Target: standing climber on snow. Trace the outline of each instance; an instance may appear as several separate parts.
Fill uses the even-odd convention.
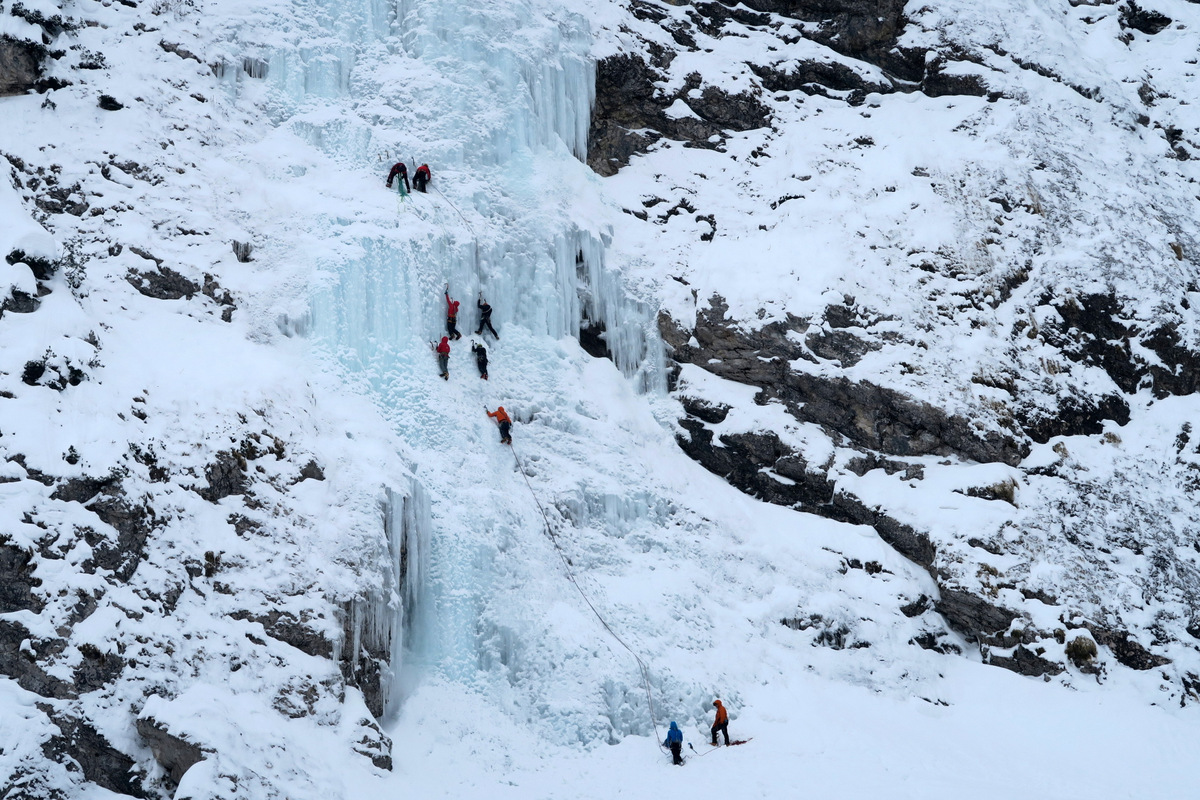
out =
[[[444,294],[447,305],[447,327],[448,335],[456,340],[462,338],[456,327],[457,316],[460,303],[451,299],[448,293],[448,284],[447,282]]]
[[[450,352],[450,348],[448,338],[444,336],[438,344],[434,348],[437,355],[438,364],[440,372],[440,376],[444,379],[448,380],[448,361]]]
[[[413,178],[413,186],[418,192],[426,193],[426,186],[431,180],[431,173],[428,165],[422,164],[416,171]]]
[[[488,359],[486,348],[480,343],[472,343],[471,349],[475,356],[481,379],[488,380],[488,373],[487,369]]]
[[[663,743],[664,745],[669,747],[673,758],[673,765],[683,765],[684,762],[681,756],[681,750],[683,741],[682,732],[678,727],[676,722],[672,720],[667,736]]]
[[[718,699],[713,701],[713,705],[716,709],[716,715],[715,720],[711,728],[712,739],[711,743],[713,747],[718,745],[717,737],[719,731],[724,734],[724,742],[726,746],[730,746],[730,740],[728,732],[728,714],[722,702]]]
[[[492,308],[483,297],[482,292],[480,292],[477,302],[477,306],[481,313],[480,324],[476,334],[482,336],[483,329],[486,327],[498,341],[498,334],[492,325],[491,321]]]
[[[393,181],[397,176],[402,180],[403,192],[406,194],[411,193],[406,165],[401,161],[393,165],[387,178],[386,187],[391,190]]]
[[[488,416],[496,419],[499,424],[501,443],[512,445],[512,440],[510,435],[511,425],[511,420],[505,411],[504,406],[499,406],[496,412],[487,411]]]

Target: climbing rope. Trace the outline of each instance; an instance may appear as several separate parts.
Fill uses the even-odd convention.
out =
[[[431,184],[435,190],[451,207],[460,217],[471,233],[473,237],[477,238],[476,234],[466,217],[462,213],[440,190],[437,185]]]
[[[643,660],[613,629],[597,609],[577,580],[565,552],[560,545],[538,496],[534,490],[516,449],[510,444],[516,462],[543,519],[548,537],[562,560],[567,578],[575,587],[584,601],[608,633],[633,656],[639,667],[643,686],[647,698],[651,722],[655,732],[655,741],[660,750],[667,752],[660,741],[652,692],[649,680],[648,668]]]

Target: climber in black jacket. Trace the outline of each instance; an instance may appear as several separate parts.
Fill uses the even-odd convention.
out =
[[[387,178],[386,185],[388,189],[392,188],[393,180],[398,177],[401,179],[405,194],[411,193],[408,175],[406,165],[401,161],[393,165]]]
[[[486,348],[480,343],[473,343],[471,348],[475,356],[481,379],[488,380],[488,372],[487,368],[488,358]]]
[[[498,340],[498,335],[490,320],[492,312],[492,307],[486,301],[480,293],[477,303],[481,315],[479,327],[475,334],[481,336],[485,326],[491,333]]]

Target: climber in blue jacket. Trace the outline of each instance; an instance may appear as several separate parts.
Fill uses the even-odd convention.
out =
[[[669,747],[673,758],[673,765],[683,765],[684,762],[681,756],[681,750],[683,741],[682,732],[678,727],[676,722],[672,721],[666,738],[662,744]]]

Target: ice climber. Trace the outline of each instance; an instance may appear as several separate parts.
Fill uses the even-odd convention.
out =
[[[476,334],[481,336],[485,326],[491,333],[498,340],[498,334],[492,325],[491,321],[492,308],[483,297],[481,292],[476,304],[480,311],[480,324]]]
[[[718,699],[713,701],[713,705],[716,709],[716,715],[715,720],[711,728],[712,739],[711,744],[716,747],[718,743],[717,738],[718,732],[723,733],[725,746],[729,746],[730,742],[728,731],[728,714],[722,702]]]
[[[401,161],[393,165],[389,173],[386,183],[386,188],[391,189],[393,181],[397,176],[401,179],[404,193],[407,194],[411,192],[406,165]]]
[[[674,765],[683,765],[684,762],[681,755],[681,750],[683,741],[682,732],[678,727],[676,722],[672,721],[668,732],[663,744],[669,747],[672,755]]]
[[[488,411],[488,416],[496,419],[499,425],[501,439],[501,443],[512,445],[512,440],[510,435],[511,425],[511,421],[503,406],[499,406],[495,412]]]
[[[431,173],[428,165],[423,164],[415,172],[413,178],[413,186],[418,192],[426,193],[426,185],[431,182]]]
[[[458,310],[460,305],[459,301],[453,301],[448,294],[448,283],[444,294],[447,305],[447,327],[448,335],[456,340],[461,339],[461,335],[456,326]]]
[[[481,379],[488,380],[488,375],[487,367],[488,359],[486,348],[481,343],[472,343],[471,349],[475,356]]]
[[[448,380],[448,364],[450,349],[448,338],[444,336],[435,348],[441,378]]]

